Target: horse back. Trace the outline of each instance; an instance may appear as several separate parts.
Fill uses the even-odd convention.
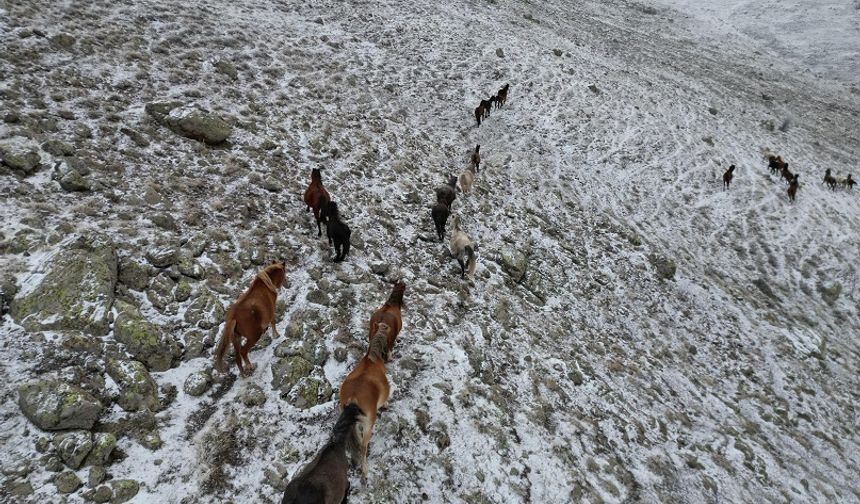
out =
[[[372,426],[375,420],[378,407],[388,399],[390,388],[384,369],[384,364],[380,361],[373,362],[369,357],[365,356],[347,377],[340,388],[340,403],[342,407],[354,402],[369,419]]]
[[[234,304],[230,309],[232,315],[236,320],[244,336],[249,337],[248,331],[253,332],[259,331],[259,328],[268,325],[273,320],[275,311],[276,297],[263,283],[255,279],[252,285]]]

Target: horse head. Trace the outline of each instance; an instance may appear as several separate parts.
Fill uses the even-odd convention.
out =
[[[318,168],[313,168],[312,170],[311,177],[312,181],[321,181],[321,170]]]

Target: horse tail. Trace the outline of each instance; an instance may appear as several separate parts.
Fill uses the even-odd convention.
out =
[[[354,415],[354,419],[348,424],[353,428],[346,429],[344,433],[346,451],[354,466],[360,466],[364,455],[362,447],[364,437],[368,434],[371,428],[370,420],[364,413],[356,403],[352,402],[344,408],[344,413],[350,408],[350,416]],[[350,435],[346,435],[347,431]]]
[[[468,258],[467,263],[467,270],[470,275],[474,275],[476,268],[476,259],[472,245],[465,245],[465,251]]]
[[[224,359],[228,346],[233,342],[234,334],[234,330],[236,325],[236,321],[233,315],[233,309],[231,308],[228,312],[224,331],[219,341],[215,354],[215,367],[221,372],[225,371]]]
[[[355,423],[364,415],[356,403],[349,403],[343,410],[338,418],[331,435],[330,442],[334,444],[343,443],[349,443],[350,434],[354,432]]]

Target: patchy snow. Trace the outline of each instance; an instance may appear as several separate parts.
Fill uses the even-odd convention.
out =
[[[386,300],[394,274],[381,279],[370,266],[385,261],[407,281],[403,329],[387,369],[393,396],[374,428],[368,483],[352,474],[352,500],[374,502],[858,501],[859,440],[856,435],[860,298],[858,276],[860,192],[828,191],[820,180],[826,167],[842,178],[857,167],[859,95],[802,71],[806,66],[844,80],[853,64],[851,18],[840,3],[815,11],[795,30],[808,1],[778,11],[774,3],[664,1],[693,16],[639,1],[543,2],[215,2],[189,10],[185,4],[163,1],[7,5],[0,8],[1,73],[12,78],[0,85],[3,110],[15,110],[24,121],[0,124],[0,146],[25,139],[48,166],[55,158],[40,147],[50,138],[70,142],[103,187],[92,193],[62,193],[45,169],[26,179],[0,172],[4,243],[25,228],[35,236],[28,250],[2,256],[24,292],[32,292],[62,241],[79,230],[99,230],[113,237],[122,264],[146,264],[145,252],[205,237],[208,245],[193,261],[207,273],[202,280],[183,276],[176,265],[151,273],[169,293],[161,300],[154,281],[141,292],[121,284],[117,292],[178,342],[198,330],[211,340],[221,334],[223,320],[205,320],[205,329],[185,320],[197,295],[210,292],[227,307],[267,260],[285,258],[289,275],[279,297],[286,307],[276,326],[282,338],[252,351],[253,376],[195,398],[182,391],[187,377],[212,365],[208,354],[152,376],[160,386],[175,385],[178,398],[157,416],[164,447],[151,451],[127,436],[117,442],[125,457],[109,465],[110,475],[142,482],[138,502],[279,502],[280,493],[263,474],[267,469],[295,474],[323,444],[338,414],[336,397],[303,411],[282,398],[271,382],[275,351],[293,320],[302,320],[301,336],[330,352],[321,372],[335,390],[365,349],[369,314]],[[31,459],[36,502],[60,499],[34,448],[40,433],[18,412],[16,387],[25,381],[85,366],[49,367],[58,337],[26,333],[7,316],[0,326],[0,416],[1,466]],[[432,235],[429,209],[435,185],[462,169],[474,144],[482,144],[482,165],[471,194],[458,193],[453,208],[479,250],[476,276],[463,282],[445,244],[417,240]],[[144,104],[171,98],[218,114],[235,127],[229,145],[213,148],[179,137],[145,115]],[[312,167],[323,167],[323,180],[354,232],[347,262],[339,265],[300,200]],[[787,203],[785,182],[767,172],[765,154],[778,152],[802,178],[796,204]],[[508,104],[475,128],[473,107],[508,82]],[[502,266],[503,249],[517,248],[529,258],[524,281],[513,283]],[[249,408],[239,398],[250,382],[262,387],[266,404]],[[677,265],[673,280],[660,279],[655,256],[665,256]],[[211,456],[223,428],[236,459]],[[72,49],[57,49],[49,39],[60,32],[76,37]],[[722,191],[721,176],[728,164],[738,165],[731,191]],[[192,284],[192,298],[176,302],[177,279]],[[126,418],[114,404],[101,421]],[[103,389],[115,396],[118,387],[108,376]],[[100,341],[120,352],[111,332]],[[821,26],[834,26],[834,36],[820,37]],[[67,502],[84,502],[79,490]]]

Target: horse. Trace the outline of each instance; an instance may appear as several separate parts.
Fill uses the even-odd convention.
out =
[[[435,192],[438,201],[444,202],[449,209],[456,198],[457,175],[454,175],[449,177],[448,181],[444,184],[436,187]]]
[[[248,357],[248,353],[268,327],[272,328],[273,340],[279,337],[276,327],[275,312],[278,290],[282,285],[285,278],[285,264],[279,261],[268,266],[258,273],[248,288],[229,308],[225,316],[225,327],[215,352],[215,366],[220,372],[225,372],[224,358],[228,345],[232,343],[235,351],[236,362],[242,376],[250,376],[254,368]],[[244,345],[240,345],[242,336],[246,339]],[[247,363],[247,372],[243,363]]]
[[[782,168],[781,171],[781,175],[785,181],[786,180],[789,184],[793,181],[794,176],[788,167],[788,163],[784,163]]]
[[[435,226],[436,232],[440,242],[444,240],[444,236],[445,226],[450,213],[448,205],[444,201],[440,200],[431,207],[431,215]]]
[[[471,169],[472,168],[466,168],[461,174],[459,178],[460,186],[464,193],[469,193],[474,182],[475,176]]]
[[[788,192],[788,196],[791,202],[794,202],[796,194],[799,184],[798,179],[800,174],[795,174],[792,180],[789,185],[787,192]]]
[[[357,405],[351,404],[343,409],[334,427],[328,442],[319,452],[315,458],[309,463],[290,481],[285,490],[281,504],[346,504],[350,486],[348,478],[349,461],[347,451],[357,451],[358,447],[354,446],[355,440],[353,433],[361,415],[361,411]]]
[[[470,276],[474,274],[476,267],[476,262],[473,243],[466,233],[461,230],[459,217],[455,217],[454,222],[454,229],[450,241],[450,252],[457,260],[461,268],[461,278],[465,278],[467,269]]]
[[[328,202],[322,215],[327,219],[327,236],[330,245],[334,245],[336,255],[333,262],[342,262],[346,257],[350,249],[350,241],[351,231],[347,224],[342,221],[340,217],[336,202]]]
[[[307,207],[306,212],[312,209],[318,228],[318,237],[321,236],[321,222],[326,224],[325,217],[321,217],[321,211],[328,203],[331,199],[329,194],[323,186],[321,178],[321,173],[320,169],[314,168],[311,175],[311,182],[306,190],[304,194],[304,202]]]
[[[492,104],[491,100],[481,100],[480,105],[483,109],[484,114],[483,118],[489,117],[492,106]]]
[[[832,190],[836,190],[838,183],[836,178],[831,175],[831,168],[827,168],[823,180],[826,185]]]
[[[339,401],[343,409],[352,404],[357,406],[361,412],[353,430],[355,441],[349,444],[352,448],[349,453],[354,465],[360,466],[363,477],[366,481],[368,471],[367,462],[367,452],[378,409],[387,404],[390,391],[389,383],[385,374],[385,367],[384,363],[387,358],[390,327],[384,323],[378,323],[377,331],[371,339],[368,351],[346,378],[340,388]]]
[[[371,341],[373,336],[377,331],[380,324],[384,324],[390,328],[388,335],[386,361],[392,351],[398,335],[402,328],[402,320],[401,311],[403,303],[403,297],[406,287],[405,283],[401,281],[395,284],[388,299],[382,307],[373,312],[370,319],[369,326],[369,333],[368,337]]]
[[[506,103],[507,95],[509,87],[509,84],[507,84],[498,91],[497,96],[497,102],[499,105],[499,107],[503,107]]]
[[[841,185],[845,188],[849,190],[854,189],[852,188],[856,185],[856,181],[854,181],[851,174],[848,174],[846,178],[845,179],[841,181]]]
[[[768,164],[771,174],[779,174],[782,170],[787,164],[782,160],[781,156],[770,155],[768,158]]]
[[[474,168],[475,173],[479,173],[479,166],[481,161],[480,150],[480,144],[477,144],[474,151],[472,154],[471,159],[471,163]]]
[[[733,178],[733,173],[735,169],[735,165],[730,165],[729,169],[724,173],[723,177],[724,189],[728,190],[730,186],[730,184]]]
[[[481,121],[485,114],[483,102],[475,109],[475,110],[474,114],[477,121],[477,126],[481,126]]]

